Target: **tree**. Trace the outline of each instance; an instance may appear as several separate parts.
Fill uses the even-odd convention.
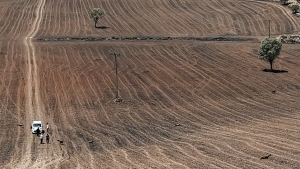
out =
[[[90,16],[93,20],[95,24],[95,29],[97,27],[97,23],[100,18],[104,15],[104,10],[100,8],[94,8],[90,14]]]
[[[270,64],[271,71],[273,71],[273,66],[272,68],[273,63],[278,56],[279,56],[282,46],[281,41],[280,43],[277,39],[271,38],[265,38],[261,43],[258,54],[259,55],[259,59],[261,59],[269,62]]]
[[[283,5],[288,5],[288,0],[280,0],[282,6]]]
[[[298,12],[299,10],[299,5],[297,4],[295,4],[291,6],[291,10],[292,10],[294,14]]]

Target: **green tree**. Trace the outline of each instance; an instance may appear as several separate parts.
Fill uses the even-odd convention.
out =
[[[294,14],[298,12],[299,10],[299,5],[297,4],[295,4],[291,6],[291,10],[292,10]]]
[[[278,56],[279,56],[282,46],[281,41],[280,43],[277,39],[271,38],[264,38],[266,39],[262,40],[258,53],[259,57],[259,59],[261,59],[269,62],[270,64],[271,71],[273,71],[273,63]]]
[[[288,5],[288,0],[280,0],[282,6],[283,5]]]
[[[104,15],[104,10],[100,8],[94,8],[90,14],[90,16],[94,22],[95,24],[95,29],[97,27],[97,23],[100,18]]]

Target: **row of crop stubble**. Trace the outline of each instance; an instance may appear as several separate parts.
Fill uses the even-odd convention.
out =
[[[266,164],[258,160],[259,156],[267,152],[272,152],[276,159],[287,162],[286,167],[299,166],[300,160],[295,154],[299,152],[295,127],[297,123],[299,107],[297,86],[298,80],[293,77],[298,75],[296,67],[298,61],[293,64],[286,60],[292,60],[296,57],[293,53],[284,51],[282,55],[285,59],[274,64],[286,70],[296,70],[285,74],[268,74],[260,70],[269,64],[257,60],[255,51],[258,43],[213,43],[172,41],[168,43],[133,42],[129,43],[118,42],[114,43],[66,43],[62,44],[48,43],[40,43],[36,45],[37,54],[41,56],[38,62],[41,82],[40,89],[44,106],[49,118],[53,118],[59,129],[60,134],[67,143],[67,150],[70,161],[69,165],[79,165],[76,161],[87,156],[90,163],[84,164],[90,167],[105,166],[134,167],[151,166],[171,168],[175,167],[179,168],[203,166],[204,168],[217,167],[227,168],[248,166],[280,168],[281,164],[275,160]],[[115,90],[115,82],[113,58],[109,55],[110,49],[117,51],[122,55],[118,58],[119,66],[119,79],[120,95],[125,101],[119,105],[113,102]],[[270,92],[277,88],[276,96]],[[272,123],[276,124],[276,128],[269,127]],[[288,142],[290,146],[286,144],[276,140]],[[87,142],[93,140],[92,144]]]
[[[220,0],[208,1],[184,0],[185,1],[153,0],[149,1],[129,0],[104,0],[98,1],[92,0],[82,1],[66,0],[62,1],[50,0],[46,2],[44,18],[39,32],[37,37],[62,36],[203,36],[226,35],[249,36],[260,36],[268,34],[268,20],[272,20],[271,30],[272,34],[290,33],[299,30],[299,24],[298,20],[285,10],[285,8],[275,3],[270,3],[251,1],[239,1],[235,0],[225,1]],[[106,15],[99,20],[98,26],[109,27],[106,29],[95,29],[92,21],[89,17],[89,14],[94,7],[102,7],[105,11]]]

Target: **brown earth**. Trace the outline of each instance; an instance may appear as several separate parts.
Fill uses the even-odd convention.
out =
[[[0,166],[7,169],[24,168],[148,168],[224,168],[228,169],[243,168],[293,169],[300,168],[300,124],[299,45],[284,45],[279,59],[274,64],[274,69],[289,71],[285,73],[272,73],[261,71],[270,65],[256,58],[259,40],[268,34],[268,20],[271,19],[271,31],[273,36],[285,33],[299,33],[299,18],[295,18],[287,8],[281,6],[277,3],[264,1],[212,0],[184,0],[178,1],[162,0],[3,0],[0,3],[0,56],[2,60],[0,64],[1,79],[0,84],[0,99],[1,107],[0,130],[2,134],[0,141]],[[43,42],[36,41],[35,38],[52,37],[110,37],[113,36],[172,36],[177,37],[188,36],[201,37],[225,36],[250,37],[258,40],[240,42],[208,42],[178,40],[164,41]],[[29,127],[33,120],[40,120],[51,123],[50,144],[39,144],[39,138],[32,134]],[[109,27],[105,29],[95,29],[88,15],[93,7],[103,7],[107,14],[100,19],[99,26]],[[115,103],[115,76],[114,59],[110,52],[118,52],[119,93],[124,102]],[[266,160],[260,157],[271,154]],[[59,144],[58,140],[63,140],[64,144]]]

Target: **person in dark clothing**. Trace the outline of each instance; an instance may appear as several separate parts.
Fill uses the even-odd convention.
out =
[[[46,139],[46,143],[49,144],[50,137],[48,133],[47,132]]]
[[[40,132],[39,126],[36,131],[36,135],[39,136]]]

